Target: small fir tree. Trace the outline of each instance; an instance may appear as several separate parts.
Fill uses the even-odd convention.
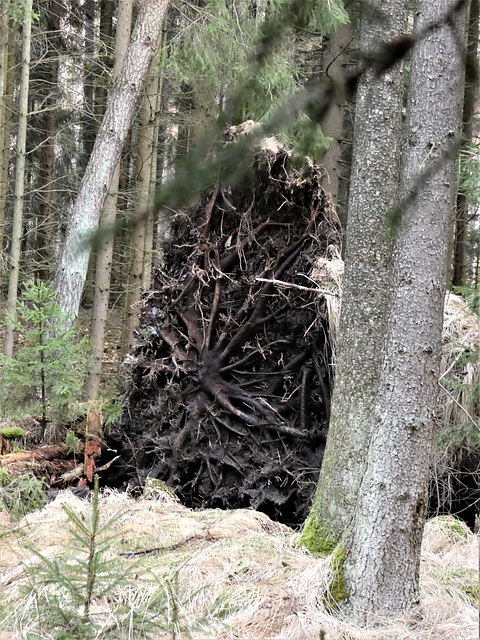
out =
[[[79,339],[75,328],[55,332],[55,326],[65,326],[65,315],[55,300],[52,288],[39,280],[25,286],[23,297],[17,308],[17,319],[6,316],[6,321],[18,335],[18,348],[14,357],[0,356],[0,413],[4,419],[27,415],[37,415],[45,427],[47,421],[62,422],[75,416],[74,402],[80,399],[84,379],[89,362],[87,338]]]

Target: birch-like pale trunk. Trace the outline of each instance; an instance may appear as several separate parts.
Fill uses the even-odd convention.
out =
[[[9,281],[7,301],[7,312],[11,319],[15,321],[17,304],[23,219],[23,208],[25,184],[26,141],[28,117],[28,104],[30,65],[32,10],[33,0],[27,0],[24,6],[20,81],[18,103],[18,124],[16,146],[13,220],[9,269]],[[8,323],[5,328],[4,355],[13,357],[14,333],[12,326]]]
[[[345,561],[345,576],[350,595],[350,605],[356,617],[366,622],[370,616],[399,614],[419,602],[420,551],[427,504],[427,494],[434,420],[436,414],[448,251],[455,197],[455,158],[460,132],[465,34],[465,3],[445,25],[430,31],[416,43],[412,53],[400,187],[401,216],[398,224],[392,266],[385,349],[379,382],[377,421],[364,457],[366,465],[351,527],[350,551]],[[453,5],[452,0],[416,0],[414,10],[416,32],[446,15]]]
[[[73,321],[77,317],[91,250],[92,237],[98,228],[100,213],[105,202],[120,154],[135,113],[151,59],[155,52],[166,12],[169,4],[169,0],[145,0],[141,4],[136,23],[121,72],[111,91],[107,103],[105,115],[95,141],[94,147],[73,208],[67,231],[63,250],[55,279],[54,288],[62,310],[68,314]]]

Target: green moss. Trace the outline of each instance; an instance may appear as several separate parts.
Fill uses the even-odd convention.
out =
[[[335,548],[331,556],[333,575],[329,588],[325,595],[324,600],[325,605],[329,610],[333,610],[337,609],[340,603],[348,599],[349,593],[346,587],[345,580],[344,563],[346,555],[345,549],[342,544],[338,544]]]
[[[465,595],[471,605],[478,607],[480,599],[480,585],[478,581],[478,574],[470,569],[458,568],[454,568],[444,571],[433,572],[432,575],[445,586],[446,593],[452,597],[457,596],[461,593]]]
[[[451,515],[446,515],[442,516],[437,516],[428,521],[428,525],[431,530],[439,530],[445,533],[449,533],[453,535],[453,537],[465,540],[471,535],[471,532],[466,524],[462,521]]]
[[[331,554],[335,547],[334,539],[329,531],[311,511],[307,518],[302,532],[297,543],[298,548],[299,547],[305,546],[314,556],[325,556]]]
[[[23,429],[19,427],[14,426],[12,427],[8,427],[0,428],[0,436],[2,436],[5,438],[9,439],[13,438],[22,437],[26,434],[25,433]]]
[[[346,555],[345,549],[342,543],[336,545],[333,537],[328,528],[322,524],[316,515],[312,512],[310,512],[296,546],[304,546],[315,556],[330,556],[332,572],[332,578],[328,588],[324,594],[324,603],[326,608],[331,611],[335,610],[342,601],[348,599],[349,595],[345,582],[344,567],[344,563]]]

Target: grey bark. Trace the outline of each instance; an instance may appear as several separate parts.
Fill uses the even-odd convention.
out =
[[[478,48],[480,4],[479,0],[471,0],[468,33],[468,42],[466,60],[466,75],[464,91],[463,118],[463,145],[467,148],[472,144],[473,130],[473,122],[477,92],[476,72],[478,67]],[[453,286],[465,286],[467,282],[468,262],[467,250],[469,218],[471,199],[469,193],[461,192],[457,195],[456,212],[456,219],[454,243],[453,271],[452,280]]]
[[[368,71],[358,87],[353,146],[354,150],[348,213],[346,245],[346,265],[340,329],[340,339],[329,433],[317,490],[312,508],[312,515],[326,527],[336,542],[340,540],[353,512],[366,464],[365,454],[374,424],[375,403],[380,374],[380,366],[385,326],[388,275],[390,268],[391,248],[386,222],[387,215],[396,202],[398,185],[402,122],[401,118],[404,84],[401,65],[397,65],[378,78],[373,70]],[[374,51],[381,40],[388,41],[405,32],[407,15],[406,3],[395,0],[376,0],[363,5],[360,32],[360,44],[363,51]]]
[[[22,57],[18,107],[19,111],[16,150],[14,196],[13,219],[10,258],[10,266],[7,306],[7,313],[12,319],[16,319],[17,294],[19,279],[21,247],[23,220],[23,208],[25,185],[26,140],[28,116],[28,103],[30,64],[32,13],[33,0],[28,0],[24,6],[23,30],[22,39]],[[14,342],[14,332],[11,326],[7,325],[5,329],[4,352],[6,356],[12,357]]]
[[[340,26],[328,39],[322,58],[322,65],[325,69],[325,74],[328,79],[333,82],[337,90],[326,114],[321,123],[323,133],[328,137],[332,138],[332,142],[321,159],[326,171],[326,178],[322,186],[329,192],[335,205],[338,205],[338,196],[342,154],[341,140],[343,133],[345,102],[345,92],[341,90],[345,82],[346,72],[345,68],[350,54],[348,50],[352,32],[350,23]]]
[[[115,224],[117,213],[117,204],[120,170],[120,161],[117,161],[115,169],[107,196],[101,213],[100,228],[101,239],[96,258],[95,269],[95,283],[90,332],[93,362],[85,384],[85,395],[88,400],[96,400],[99,391],[109,303],[114,239],[112,235],[107,232]],[[131,32],[133,5],[133,0],[126,0],[119,5],[117,17],[118,25],[115,38],[115,57],[112,75],[115,82],[118,78],[124,63]]]
[[[147,221],[149,210],[152,204],[150,187],[153,155],[157,97],[159,85],[159,60],[153,58],[142,100],[139,115],[139,129],[138,134],[135,191],[135,197],[133,217],[135,223],[130,245],[130,260],[126,301],[126,310],[122,342],[122,355],[126,355],[130,350],[133,338],[133,332],[138,320],[139,304],[143,287],[143,276],[145,271],[147,232]]]
[[[419,601],[418,580],[421,542],[427,502],[427,488],[434,418],[436,411],[448,247],[454,202],[455,168],[454,158],[460,130],[460,108],[465,30],[465,7],[455,12],[451,22],[431,31],[417,43],[412,53],[400,190],[401,213],[393,258],[385,350],[380,378],[376,422],[367,451],[365,467],[352,525],[350,552],[345,561],[345,573],[353,612],[364,620],[371,616],[401,613]],[[418,31],[445,15],[452,6],[452,0],[417,0],[415,4],[415,27]]]
[[[3,249],[3,245],[5,218],[5,204],[6,198],[8,169],[4,171],[4,164],[8,162],[8,155],[4,153],[4,149],[8,142],[5,134],[6,112],[5,98],[7,78],[9,31],[8,6],[7,0],[1,0],[0,3],[0,253]]]
[[[105,201],[122,147],[133,119],[148,68],[158,42],[159,35],[170,0],[145,0],[141,6],[122,70],[108,98],[105,115],[95,141],[93,150],[75,202],[73,206],[60,263],[56,274],[54,288],[61,307],[73,320],[77,317],[91,250],[92,237],[98,227],[100,212]]]

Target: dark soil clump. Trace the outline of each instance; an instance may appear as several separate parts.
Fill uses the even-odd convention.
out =
[[[172,487],[185,505],[227,508],[252,507],[292,526],[304,520],[318,475],[326,438],[332,377],[325,317],[325,302],[311,278],[315,258],[327,255],[327,247],[338,244],[338,226],[327,195],[320,185],[320,168],[310,164],[304,172],[293,169],[288,153],[272,140],[255,154],[253,170],[241,186],[217,185],[197,206],[174,216],[170,239],[164,248],[164,266],[156,271],[152,290],[146,295],[135,347],[125,363],[127,378],[124,413],[112,441],[123,457],[108,482],[120,484],[128,474],[129,485],[141,485],[147,476],[159,478]]]

